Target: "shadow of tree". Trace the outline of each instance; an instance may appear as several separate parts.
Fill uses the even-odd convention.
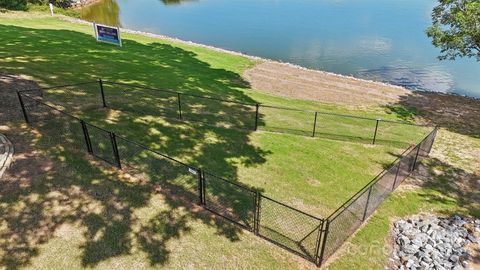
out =
[[[30,130],[17,128],[12,133],[6,132],[17,147],[17,156],[27,154],[32,156],[16,160],[11,170],[8,171],[6,179],[2,179],[2,187],[0,194],[2,222],[6,225],[6,229],[0,230],[0,247],[3,252],[0,262],[9,269],[16,269],[29,263],[32,257],[39,255],[39,245],[47,243],[55,234],[58,228],[65,224],[81,224],[85,229],[84,234],[85,242],[79,247],[83,249],[82,265],[91,267],[108,258],[130,254],[134,241],[139,242],[141,250],[148,254],[151,265],[164,264],[169,260],[168,240],[178,238],[191,231],[188,221],[196,220],[216,228],[217,234],[225,237],[231,241],[239,241],[239,234],[243,233],[241,229],[200,208],[186,194],[190,191],[172,192],[172,188],[180,188],[165,182],[144,181],[130,176],[126,172],[118,171],[95,161],[90,161],[84,156],[74,152],[64,151],[58,146],[52,145],[53,149],[47,153],[53,160],[53,162],[32,150],[49,140],[38,134],[38,141],[28,142],[31,137]],[[140,217],[132,213],[137,209],[146,206],[153,195],[158,193],[163,195],[169,210],[161,211],[150,218],[146,224],[138,222]],[[190,209],[188,214],[177,210],[181,208]]]
[[[442,143],[443,154],[439,156],[433,156],[424,161],[425,166],[421,166],[416,174],[415,184],[438,192],[443,195],[429,194],[424,195],[426,200],[432,202],[441,202],[445,204],[457,205],[461,208],[467,209],[467,214],[478,217],[480,216],[480,195],[479,191],[480,177],[476,171],[470,172],[462,167],[469,168],[471,163],[461,167],[462,163],[476,162],[476,158],[462,160],[461,154],[457,155],[458,151],[457,147],[474,147],[469,144],[462,144],[462,137],[442,136],[437,143]],[[405,120],[417,120],[437,125],[453,133],[469,136],[474,139],[480,138],[480,101],[465,97],[436,93],[416,91],[402,97],[399,102],[385,107],[388,112],[396,114]],[[447,159],[456,159],[456,165],[451,164]],[[465,150],[474,156],[475,150]],[[443,160],[442,155],[446,155],[447,160]]]
[[[242,231],[237,227],[225,222],[212,214],[198,209],[187,215],[177,211],[180,205],[188,210],[198,208],[190,198],[194,191],[174,182],[188,174],[186,167],[171,167],[159,166],[157,162],[146,163],[147,168],[142,168],[143,176],[137,173],[134,178],[126,171],[119,171],[103,166],[101,162],[85,160],[85,156],[65,149],[70,147],[72,138],[49,125],[37,125],[32,135],[30,129],[23,129],[14,121],[6,124],[13,127],[6,132],[17,148],[16,160],[7,174],[7,179],[2,180],[0,213],[6,229],[0,230],[1,238],[0,245],[4,252],[0,260],[8,269],[16,269],[28,264],[39,252],[38,246],[49,241],[61,225],[67,223],[80,224],[85,228],[82,261],[83,266],[92,267],[109,258],[130,254],[134,240],[139,242],[142,250],[147,253],[151,264],[165,264],[169,258],[168,241],[190,232],[187,220],[196,220],[216,228],[217,233],[232,241],[238,240]],[[125,39],[124,46],[130,48],[128,55],[123,49],[96,43],[91,36],[77,32],[62,30],[42,30],[0,25],[0,30],[8,42],[0,42],[0,54],[9,59],[2,68],[8,73],[24,73],[47,85],[56,84],[62,81],[84,81],[99,77],[114,80],[129,77],[129,81],[149,86],[157,84],[198,94],[221,93],[223,97],[250,102],[254,102],[241,91],[247,85],[236,72],[211,67],[208,63],[199,60],[196,54],[167,44],[151,43],[146,45]],[[115,128],[123,135],[137,137],[139,131],[149,139],[137,138],[141,142],[148,142],[150,147],[158,150],[176,149],[168,154],[186,158],[194,165],[203,165],[231,179],[237,179],[237,171],[232,159],[251,166],[265,162],[264,156],[269,153],[250,144],[248,132],[241,133],[220,129],[205,128],[188,125],[180,126],[168,121],[159,122],[137,115],[120,115]],[[133,212],[146,205],[155,193],[165,194],[165,202],[169,209],[161,212],[142,225],[139,234],[133,231],[138,224],[138,218]],[[0,91],[14,97],[13,88],[30,88],[30,84],[21,85],[16,82],[7,82]],[[219,188],[219,196],[230,196],[242,204],[237,193],[226,194]],[[23,51],[19,55],[5,54],[21,47]],[[66,94],[53,91],[47,94],[60,98]],[[47,151],[48,159],[37,152],[37,148]],[[18,112],[14,119],[11,115],[6,116],[6,120],[18,119]],[[129,123],[134,123],[137,130],[133,132]],[[25,68],[23,61],[29,61],[29,68]]]
[[[157,214],[147,225],[142,227],[139,239],[140,244],[144,250],[148,250],[149,251],[148,255],[150,260],[150,265],[160,264],[164,264],[168,259],[169,250],[167,249],[166,244],[170,238],[180,238],[182,233],[187,233],[192,229],[187,225],[188,219],[185,215],[180,215],[175,209],[170,211],[163,211]]]
[[[396,114],[405,120],[412,120],[416,118],[422,121],[445,128],[453,132],[470,136],[474,138],[480,138],[480,118],[477,116],[480,115],[480,100],[476,100],[469,98],[458,96],[416,91],[404,96],[395,104],[390,105],[386,107],[387,112]]]
[[[480,176],[474,173],[471,173],[440,160],[436,158],[427,158],[417,170],[412,180],[414,184],[438,192],[434,193],[426,193],[422,195],[426,201],[431,203],[438,202],[442,204],[449,205],[449,204],[459,206],[454,210],[465,209],[466,214],[479,218],[480,216]],[[444,212],[444,214],[451,215],[451,212]]]
[[[125,38],[123,48],[117,47],[111,45],[98,43],[89,35],[74,31],[64,30],[34,29],[15,26],[0,25],[0,30],[8,42],[0,42],[1,56],[9,58],[8,62],[3,63],[3,71],[10,73],[24,73],[47,85],[61,85],[65,82],[75,82],[93,80],[100,78],[107,80],[128,82],[146,86],[183,91],[192,94],[208,94],[232,100],[255,103],[256,102],[239,90],[247,88],[250,84],[234,71],[211,67],[208,63],[201,60],[199,54],[163,43],[148,43],[144,44]],[[242,61],[227,55],[204,55],[218,61]],[[27,70],[25,67],[25,61],[29,62]],[[22,48],[21,54],[15,48]],[[221,57],[227,59],[214,59]]]
[[[11,75],[1,72],[0,73],[0,100],[2,100],[2,107],[0,111],[0,124],[6,123],[7,121],[16,120],[20,120],[22,117],[21,110],[19,110],[18,99],[17,94],[13,94],[16,90],[25,89],[31,89],[39,87],[37,83],[33,81],[22,78],[18,76]]]

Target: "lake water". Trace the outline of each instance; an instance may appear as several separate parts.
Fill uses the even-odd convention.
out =
[[[480,63],[472,59],[459,59],[455,61],[437,61],[439,50],[434,47],[424,32],[430,23],[430,13],[436,2],[423,0],[222,0],[104,0],[95,5],[82,9],[82,15],[85,19],[132,29],[161,34],[241,52],[248,54],[293,63],[306,67],[369,79],[387,82],[415,89],[456,93],[480,98]]]

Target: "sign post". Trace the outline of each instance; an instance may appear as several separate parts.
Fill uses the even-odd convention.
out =
[[[96,41],[117,45],[121,47],[122,43],[120,35],[120,30],[118,27],[114,27],[100,24],[96,24],[95,21],[93,24],[95,32]]]

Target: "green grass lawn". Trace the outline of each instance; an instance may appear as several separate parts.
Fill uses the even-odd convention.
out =
[[[192,165],[199,166],[221,176],[259,189],[266,195],[314,215],[326,216],[367,183],[388,164],[411,142],[420,141],[426,133],[409,127],[381,122],[379,129],[379,144],[373,146],[365,141],[354,139],[360,136],[368,137],[373,134],[375,122],[351,119],[342,121],[327,115],[320,116],[317,129],[318,138],[271,132],[277,129],[292,129],[308,134],[313,120],[312,113],[280,113],[274,109],[262,108],[260,112],[260,131],[256,132],[203,125],[198,125],[198,121],[214,122],[218,126],[239,128],[252,126],[252,111],[241,106],[197,102],[185,98],[184,117],[196,121],[184,122],[176,120],[176,115],[158,115],[157,111],[175,112],[175,99],[158,92],[136,90],[119,95],[120,88],[106,87],[107,99],[112,108],[100,109],[98,85],[93,85],[45,91],[45,100],[60,104],[67,110],[94,124],[111,130],[124,137],[145,144],[154,149]],[[42,244],[33,260],[33,268],[55,264],[60,259],[48,250],[64,250],[64,265],[110,267],[120,265],[126,268],[136,265],[140,267],[161,266],[168,268],[222,268],[226,261],[234,261],[230,268],[298,268],[307,267],[292,255],[234,227],[212,218],[201,217],[177,206],[175,200],[166,196],[153,194],[150,189],[116,180],[118,173],[104,172],[69,152],[58,152],[62,141],[48,141],[48,135],[39,146],[47,149],[55,145],[57,150],[46,152],[72,170],[70,182],[61,183],[61,174],[48,175],[41,189],[33,191],[48,197],[49,180],[63,188],[80,186],[82,190],[93,192],[98,187],[109,195],[93,196],[92,203],[98,204],[97,212],[66,220],[69,237],[55,236]],[[91,26],[74,24],[59,19],[20,14],[0,16],[0,63],[4,72],[28,75],[45,86],[93,80],[98,78],[178,91],[191,94],[212,96],[249,103],[261,103],[368,117],[399,120],[402,116],[389,113],[383,108],[356,109],[314,102],[275,97],[250,88],[240,76],[245,69],[256,64],[250,59],[183,44],[136,35],[124,34],[124,47],[120,48],[96,42],[91,33]],[[110,209],[116,202],[128,205],[126,213],[122,207]],[[17,198],[31,198],[30,190],[26,190]],[[9,208],[22,207],[12,200],[7,203]],[[116,201],[112,201],[109,192],[113,192]],[[76,216],[79,212],[72,212],[67,216]]]

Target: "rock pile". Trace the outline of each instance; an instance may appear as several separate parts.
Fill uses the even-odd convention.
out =
[[[479,242],[475,236],[479,234],[480,230],[480,219],[474,220],[455,216],[451,218],[447,218],[428,216],[426,217],[413,217],[409,219],[396,221],[394,225],[393,234],[395,242],[394,250],[391,259],[391,268],[396,269],[463,269],[468,267],[468,260],[471,256],[466,246],[474,242],[477,246]]]

